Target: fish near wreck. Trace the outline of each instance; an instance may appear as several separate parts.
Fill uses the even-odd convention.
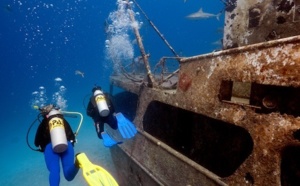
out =
[[[83,79],[84,77],[84,73],[78,70],[76,70],[75,73],[75,75],[80,75]]]
[[[203,12],[202,8],[200,8],[197,12],[187,15],[186,18],[189,19],[194,20],[205,19],[213,17],[216,17],[217,20],[219,20],[219,18],[221,14],[222,13],[214,14]]]

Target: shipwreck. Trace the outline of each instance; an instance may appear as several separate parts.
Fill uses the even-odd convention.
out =
[[[174,56],[162,58],[159,64],[167,67],[168,61],[178,64],[178,69],[171,72],[162,71],[158,74],[153,73],[148,63],[148,56],[145,52],[138,31],[134,30],[139,45],[144,66],[144,73],[138,73],[127,70],[122,73],[110,75],[112,92],[114,87],[121,87],[127,93],[115,101],[127,102],[131,109],[119,108],[126,114],[131,116],[138,130],[138,134],[132,139],[111,149],[111,153],[114,161],[119,170],[117,179],[121,185],[259,185],[300,185],[300,51],[300,0],[226,0],[225,5],[225,21],[222,50],[202,55],[187,57]],[[115,131],[111,130],[111,135],[118,135]]]

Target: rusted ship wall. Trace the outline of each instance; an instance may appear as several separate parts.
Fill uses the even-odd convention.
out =
[[[241,46],[283,38],[298,35],[300,34],[300,0],[227,0],[225,12],[225,22],[223,42],[223,48],[226,49]]]
[[[131,143],[127,142],[119,146],[156,178],[166,185],[173,185],[177,183],[196,185],[200,183],[204,185],[288,185],[294,181],[289,178],[297,173],[300,169],[300,163],[296,163],[300,154],[300,36],[293,37],[216,52],[209,54],[182,59],[177,89],[172,91],[141,86],[128,81],[121,77],[112,81],[113,84],[124,88],[129,91],[139,95],[139,102],[134,122],[139,130],[139,134],[133,139]],[[220,177],[210,173],[203,168],[201,164],[190,163],[187,157],[179,157],[180,153],[175,151],[157,139],[152,140],[145,128],[147,114],[147,109],[153,101],[162,103],[221,121],[245,129],[250,135],[253,142],[251,153],[236,169],[231,175]],[[160,125],[167,125],[169,119],[165,119]],[[276,99],[269,99],[271,95],[275,95]],[[191,123],[187,122],[185,126],[189,128]],[[148,117],[161,117],[157,114]],[[228,82],[237,83],[232,86]],[[243,145],[237,139],[236,143]],[[229,96],[225,93],[232,91]],[[177,168],[172,169],[173,163]],[[290,160],[290,164],[283,165]],[[294,169],[289,174],[290,168]],[[300,184],[300,179],[296,179]]]
[[[292,136],[300,127],[300,117],[287,114],[283,114],[279,112],[259,113],[255,106],[260,106],[263,104],[257,105],[233,104],[222,102],[220,95],[223,81],[244,82],[248,82],[257,83],[263,85],[272,85],[280,87],[289,87],[300,88],[300,48],[299,37],[293,37],[288,42],[278,41],[274,46],[271,42],[259,45],[259,44],[212,54],[194,57],[183,60],[181,64],[179,83],[176,95],[176,105],[185,109],[200,113],[210,117],[222,120],[244,128],[250,133],[254,144],[252,153],[244,163],[238,168],[234,174],[223,180],[230,185],[244,185],[247,183],[257,185],[281,185],[280,175],[281,155],[285,147],[291,145],[300,146],[299,141]],[[171,95],[167,102],[172,103]],[[296,101],[300,102],[296,95]]]

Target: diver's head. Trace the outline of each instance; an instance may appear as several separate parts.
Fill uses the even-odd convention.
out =
[[[95,85],[92,90],[92,94],[93,93],[97,90],[103,91],[101,90],[103,89],[99,86],[97,86]]]
[[[54,107],[54,105],[53,104],[49,104],[49,105],[44,106],[40,108],[39,109],[42,115],[47,115]]]

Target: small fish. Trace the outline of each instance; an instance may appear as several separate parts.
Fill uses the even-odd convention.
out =
[[[75,75],[79,75],[83,77],[81,78],[84,78],[84,73],[78,70],[76,70],[75,73]]]
[[[217,14],[213,14],[204,12],[203,11],[201,7],[198,11],[187,16],[186,17],[186,18],[191,19],[197,20],[198,19],[205,19],[213,17],[216,17],[218,21],[219,19],[219,15],[220,17],[221,13]]]

